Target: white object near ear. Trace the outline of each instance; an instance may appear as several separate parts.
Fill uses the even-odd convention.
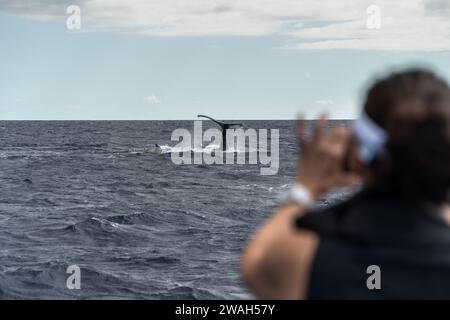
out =
[[[359,116],[361,117],[354,122],[352,130],[353,134],[358,142],[358,155],[361,161],[366,164],[371,162],[374,158],[383,154],[385,150],[384,146],[387,140],[388,136],[385,130],[379,126],[364,112]]]

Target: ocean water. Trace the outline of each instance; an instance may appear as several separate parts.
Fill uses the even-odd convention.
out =
[[[293,181],[296,146],[291,121],[243,121],[245,127],[260,129],[280,129],[280,167],[277,175],[260,176],[260,165],[175,165],[171,160],[170,147],[177,143],[170,140],[172,131],[177,128],[193,129],[193,121],[3,121],[0,125],[0,297],[4,299],[110,299],[232,299],[251,298],[239,277],[239,255],[249,236],[274,210]],[[69,290],[66,285],[68,265],[78,265],[81,270],[81,290]],[[319,206],[343,199],[348,194],[344,191],[334,193],[320,201]],[[154,147],[155,142],[162,146],[163,152]],[[205,129],[212,125],[208,122],[204,122]],[[346,121],[330,123],[336,125]]]

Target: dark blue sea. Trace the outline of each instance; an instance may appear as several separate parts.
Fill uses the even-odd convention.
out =
[[[0,298],[5,299],[110,299],[232,299],[251,298],[239,277],[239,255],[250,234],[272,213],[293,181],[296,144],[292,129],[293,121],[244,121],[245,128],[275,128],[280,130],[280,167],[277,175],[265,176],[260,175],[260,165],[174,165],[170,152],[159,152],[154,143],[169,148],[178,142],[171,141],[172,131],[177,128],[193,129],[193,121],[2,121],[0,126]],[[68,265],[78,265],[81,270],[81,290],[69,290],[66,285]],[[346,197],[345,191],[335,193],[320,201],[319,205],[326,205]]]

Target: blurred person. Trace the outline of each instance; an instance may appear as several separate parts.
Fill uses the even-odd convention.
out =
[[[376,82],[368,91],[362,113],[350,130],[340,126],[326,131],[326,118],[318,119],[310,137],[304,134],[304,121],[299,120],[295,127],[300,151],[297,163],[296,181],[286,200],[250,240],[242,255],[241,270],[244,281],[257,297],[265,299],[415,299],[450,298],[450,211],[449,198],[450,176],[450,90],[447,83],[430,71],[417,69],[396,73]],[[312,202],[337,187],[351,186],[362,183],[362,190],[344,202],[322,209],[313,209]],[[380,283],[377,288],[368,287],[370,265],[379,268]]]

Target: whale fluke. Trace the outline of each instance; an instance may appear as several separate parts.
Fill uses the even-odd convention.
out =
[[[201,118],[205,118],[210,120],[217,124],[221,127],[222,133],[222,150],[225,151],[226,151],[227,142],[226,141],[226,130],[232,127],[237,127],[235,126],[241,127],[244,125],[241,123],[227,123],[214,119],[211,117],[204,115],[199,115],[196,117]]]

